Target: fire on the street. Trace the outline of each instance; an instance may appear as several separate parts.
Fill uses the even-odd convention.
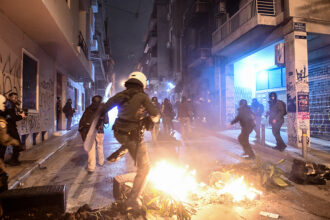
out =
[[[160,161],[151,170],[149,176],[149,180],[155,188],[167,194],[176,200],[179,200],[183,202],[191,202],[191,198],[196,198],[196,196],[201,199],[205,199],[216,196],[229,196],[232,198],[232,202],[238,202],[246,200],[253,200],[260,196],[263,193],[252,186],[246,183],[243,176],[239,177],[233,176],[224,180],[220,179],[213,185],[207,185],[204,183],[199,183],[196,179],[196,170],[189,170],[189,166],[182,167],[176,166],[165,161]]]

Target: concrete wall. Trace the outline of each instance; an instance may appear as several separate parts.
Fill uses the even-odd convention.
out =
[[[20,100],[22,95],[21,92],[22,87],[21,78],[21,73],[22,51],[23,48],[32,55],[39,61],[39,92],[37,96],[39,99],[39,107],[38,112],[29,114],[27,118],[19,123],[19,130],[21,135],[34,133],[44,131],[51,133],[54,131],[53,125],[54,123],[54,88],[55,64],[51,58],[36,44],[26,35],[21,31],[0,12],[0,29],[3,30],[0,39],[0,64],[1,74],[0,93],[7,95],[11,92],[17,92]]]
[[[72,43],[72,45],[77,45],[78,43],[78,36],[79,12],[79,1],[75,0],[74,1],[70,1],[70,9],[67,4],[64,0],[62,1],[43,1],[43,2],[50,12],[52,16],[56,21],[61,29],[61,30],[65,35],[68,41]]]
[[[17,92],[20,100],[22,97],[22,74],[21,70],[22,54],[23,49],[33,56],[38,62],[38,91],[37,96],[39,105],[38,110],[31,113],[23,120],[18,123],[19,134],[24,135],[23,142],[26,138],[27,147],[39,143],[53,133],[55,128],[55,110],[56,72],[59,71],[64,74],[67,74],[66,70],[57,65],[57,63],[37,44],[33,41],[3,14],[0,11],[0,28],[1,32],[0,39],[0,93],[7,95],[11,92]],[[81,84],[75,85],[78,90],[80,95],[83,91],[83,87],[79,85]],[[81,111],[78,112],[77,117],[81,116]]]
[[[330,1],[328,0],[285,0],[285,12],[286,16],[311,19],[317,20],[330,21]]]

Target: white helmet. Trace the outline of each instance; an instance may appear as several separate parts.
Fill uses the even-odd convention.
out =
[[[141,72],[136,71],[131,73],[130,74],[128,78],[129,79],[135,79],[139,81],[143,84],[143,88],[146,88],[147,84],[147,79],[145,75]]]
[[[0,111],[5,111],[5,107],[6,97],[0,94]]]

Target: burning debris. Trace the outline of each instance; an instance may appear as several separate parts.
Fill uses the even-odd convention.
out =
[[[197,181],[195,170],[190,170],[188,166],[179,166],[171,164],[165,161],[161,161],[153,167],[148,177],[149,181],[148,186],[144,192],[143,199],[144,208],[147,214],[152,215],[158,215],[166,217],[171,217],[176,215],[178,219],[190,219],[192,215],[196,213],[199,208],[211,204],[231,204],[248,205],[259,199],[263,192],[256,189],[252,184],[248,184],[244,177],[233,173],[232,170],[224,172],[220,171],[213,172],[210,176],[209,184]],[[122,198],[126,199],[131,185],[126,182],[121,185]],[[127,180],[128,174],[124,177],[120,177],[121,180]],[[113,186],[118,189],[118,183]],[[129,177],[133,180],[133,176]]]

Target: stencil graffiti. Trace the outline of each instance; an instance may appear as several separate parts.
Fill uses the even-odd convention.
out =
[[[296,74],[298,82],[303,82],[307,83],[308,75],[306,72],[306,66],[304,66],[303,69],[302,68],[299,72],[296,68]]]

